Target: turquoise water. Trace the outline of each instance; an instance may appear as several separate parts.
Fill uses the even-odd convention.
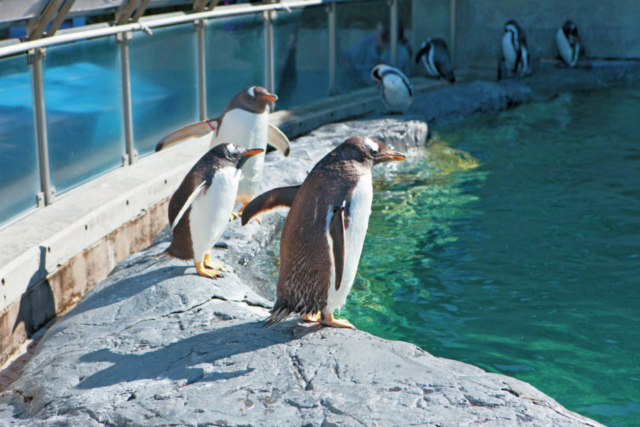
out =
[[[409,341],[437,356],[455,359],[529,382],[568,408],[611,426],[640,426],[640,87],[564,95],[550,102],[525,105],[494,116],[485,116],[448,126],[438,126],[426,156],[395,164],[395,168],[377,171],[372,217],[356,281],[340,316],[348,318],[358,328],[388,339]],[[278,252],[277,243],[269,248],[271,280],[278,277],[274,262]]]

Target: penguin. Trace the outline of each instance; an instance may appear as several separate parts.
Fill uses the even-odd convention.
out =
[[[264,152],[263,148],[249,149],[233,144],[228,143],[215,146],[200,159],[185,177],[180,186],[170,199],[169,206],[169,221],[173,235],[172,241],[164,255],[183,260],[193,260],[198,274],[212,278],[221,276],[220,270],[225,271],[222,266],[210,261],[210,250],[222,234],[232,212],[241,176],[241,168],[253,157]]]
[[[505,64],[509,74],[518,74],[522,76],[530,74],[530,61],[525,32],[515,20],[510,20],[505,25],[505,32],[502,41],[502,50]],[[499,67],[499,78],[501,77]]]
[[[376,83],[380,90],[383,104],[389,113],[402,113],[408,109],[411,105],[413,100],[413,86],[405,75],[399,69],[383,64],[379,64],[372,68],[371,73],[372,78]]]
[[[442,78],[446,79],[451,83],[455,83],[455,78],[450,55],[445,41],[439,38],[429,38],[422,44],[421,49],[418,53],[415,59],[415,63],[418,64],[421,58],[428,77],[432,77],[437,79]]]
[[[562,28],[559,29],[556,35],[556,42],[559,53],[562,58],[570,67],[574,67],[577,63],[581,47],[581,42],[576,25],[571,20],[567,20],[564,24]]]
[[[247,147],[263,148],[263,153],[252,157],[243,168],[243,173],[235,203],[242,203],[244,207],[253,197],[259,185],[264,163],[267,142],[283,152],[285,156],[289,156],[290,146],[288,138],[276,127],[268,123],[268,103],[278,100],[277,96],[258,86],[250,86],[238,93],[228,104],[218,118],[204,120],[184,127],[164,137],[156,146],[156,152],[176,143],[191,137],[200,137],[212,132],[211,148],[221,143],[230,142],[240,146]]]
[[[280,248],[280,272],[277,284],[277,300],[264,326],[270,327],[284,320],[292,313],[299,313],[305,320],[318,321],[321,325],[354,329],[353,325],[347,321],[333,318],[333,312],[344,305],[355,277],[368,225],[373,195],[371,168],[375,165],[393,160],[398,161],[406,159],[404,155],[390,150],[380,141],[362,136],[355,136],[346,140],[317,163],[301,185],[274,189],[259,196],[247,205],[242,215],[242,224],[245,225],[258,214],[280,207],[290,208],[282,233]]]

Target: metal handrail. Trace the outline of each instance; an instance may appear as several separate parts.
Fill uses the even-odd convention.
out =
[[[313,6],[326,3],[322,0],[295,0],[272,4],[255,6],[245,4],[221,7],[210,11],[147,20],[140,22],[109,27],[56,35],[49,37],[8,46],[0,47],[0,58],[25,52],[33,49],[85,39],[108,36],[130,31],[146,31],[151,28],[174,25],[212,18],[242,15],[274,10],[283,10],[288,11],[293,8]]]

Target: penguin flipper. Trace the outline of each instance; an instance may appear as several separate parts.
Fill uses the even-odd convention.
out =
[[[342,205],[334,211],[334,214],[330,224],[329,231],[332,241],[335,272],[335,290],[338,291],[341,285],[344,268],[345,248],[345,237],[344,214],[345,202],[343,201]]]
[[[290,144],[288,139],[286,135],[279,129],[275,126],[269,123],[268,127],[268,131],[267,142],[273,146],[281,151],[286,158],[290,152]]]
[[[260,214],[280,207],[290,208],[301,185],[296,186],[282,187],[273,189],[257,197],[246,205],[242,213],[242,226],[246,225],[251,219]]]
[[[415,59],[415,63],[418,64],[420,60],[420,58],[424,55],[428,55],[428,53],[431,47],[431,45],[427,43],[425,43],[423,47],[421,49],[417,54]]]
[[[188,198],[185,203],[182,207],[174,220],[171,229],[172,233],[177,226],[184,214],[187,210],[206,187],[207,181],[205,180],[198,186]]]
[[[155,151],[157,152],[171,145],[193,137],[200,137],[209,133],[218,128],[218,124],[217,120],[211,120],[205,119],[205,120],[185,126],[171,133],[160,140],[156,147]]]

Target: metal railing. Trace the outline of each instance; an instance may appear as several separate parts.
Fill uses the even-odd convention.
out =
[[[24,54],[30,66],[35,122],[35,130],[38,152],[41,194],[44,203],[38,203],[39,207],[49,205],[55,202],[56,194],[55,188],[51,185],[43,77],[43,60],[45,60],[47,47],[82,40],[115,36],[119,47],[124,135],[126,151],[123,157],[123,166],[130,165],[136,162],[138,157],[134,142],[130,63],[129,47],[132,42],[132,33],[142,31],[151,36],[154,28],[171,26],[192,22],[196,33],[198,113],[200,120],[207,118],[207,92],[205,50],[206,43],[205,30],[209,19],[262,13],[264,22],[264,57],[266,88],[271,92],[275,92],[274,53],[274,33],[273,22],[277,12],[289,12],[293,9],[325,5],[327,14],[329,85],[327,95],[334,95],[338,92],[336,74],[337,62],[337,3],[354,3],[349,0],[328,1],[318,0],[290,0],[279,3],[254,6],[246,4],[218,7],[213,10],[187,14],[158,15],[141,19],[141,22],[109,26],[99,24],[65,32],[61,31],[54,36],[0,47],[0,60],[5,57]],[[389,18],[391,63],[396,64],[398,40],[398,0],[388,0],[386,4]],[[0,217],[0,227],[4,220]]]

